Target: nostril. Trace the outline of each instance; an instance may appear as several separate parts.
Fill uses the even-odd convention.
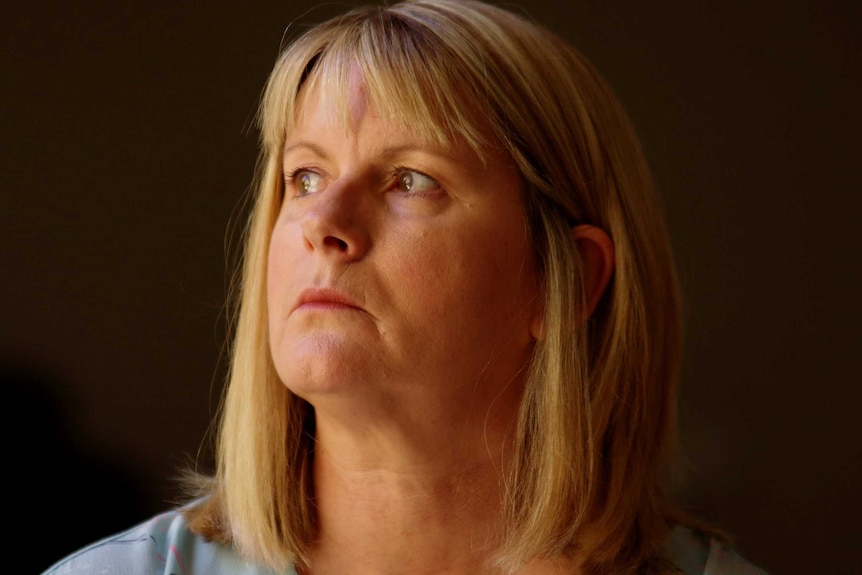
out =
[[[324,240],[324,245],[334,248],[340,251],[346,251],[348,248],[348,244],[343,240],[339,238],[332,236],[327,236]]]

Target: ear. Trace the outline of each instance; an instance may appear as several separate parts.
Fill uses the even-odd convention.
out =
[[[586,290],[587,312],[584,318],[588,318],[593,312],[609,283],[615,267],[615,254],[613,241],[605,231],[595,226],[585,224],[572,227],[572,232],[583,268],[584,282]],[[544,333],[544,315],[540,311],[534,317],[530,327],[530,332],[533,339],[538,340],[542,338]]]
[[[613,241],[605,231],[595,226],[585,224],[572,227],[572,232],[583,267],[584,284],[586,291],[587,312],[584,319],[590,316],[604,293],[612,276],[615,265],[615,254]]]

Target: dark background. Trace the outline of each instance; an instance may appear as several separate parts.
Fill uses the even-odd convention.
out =
[[[12,481],[6,519],[40,547],[26,559],[27,572],[38,572],[66,552],[166,508],[178,495],[171,476],[199,455],[223,383],[224,302],[229,271],[227,242],[252,176],[257,149],[251,116],[287,25],[313,6],[308,2],[151,3],[136,2],[19,2],[6,7],[0,25],[2,148],[0,155],[0,363],[3,391],[4,474]],[[576,44],[608,79],[633,117],[664,196],[686,300],[686,350],[683,378],[683,434],[689,483],[681,496],[689,508],[734,534],[744,555],[774,573],[862,573],[862,415],[860,411],[860,184],[860,9],[855,2],[603,2],[523,2],[519,6]],[[331,4],[313,9],[303,22],[319,21],[347,4]]]

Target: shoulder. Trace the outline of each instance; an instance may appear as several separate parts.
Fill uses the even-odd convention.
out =
[[[676,526],[671,532],[666,548],[667,556],[679,570],[686,575],[767,575],[767,573],[747,560],[728,544],[681,526]]]
[[[245,560],[231,547],[208,541],[190,530],[181,510],[174,510],[156,516],[145,522],[125,531],[100,540],[62,559],[41,575],[94,575],[108,573],[119,575],[272,575],[271,571]]]

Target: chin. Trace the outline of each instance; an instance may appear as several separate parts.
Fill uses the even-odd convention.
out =
[[[369,383],[375,373],[380,374],[382,370],[369,362],[369,354],[347,346],[315,346],[311,349],[302,349],[302,353],[291,353],[288,357],[274,358],[276,370],[283,384],[293,393],[310,401],[313,396],[341,393],[347,393],[360,388]]]

